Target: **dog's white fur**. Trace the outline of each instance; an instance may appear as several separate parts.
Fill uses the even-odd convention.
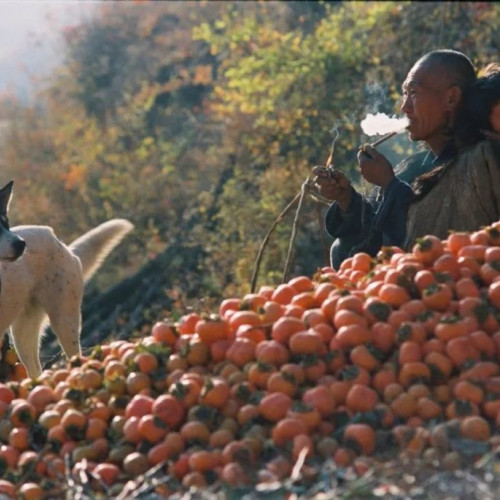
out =
[[[85,282],[94,274],[105,258],[134,226],[126,219],[113,219],[102,224],[88,232],[67,246],[58,239],[50,227],[40,226],[18,226],[10,230],[14,235],[23,239],[26,243],[24,254],[17,260],[10,262],[0,262],[0,336],[10,329],[13,342],[20,360],[25,366],[30,377],[35,379],[42,371],[39,355],[39,343],[43,329],[49,322],[67,358],[81,353],[79,337],[81,326],[81,305]],[[0,249],[3,257],[8,256],[7,250],[3,251],[1,247],[8,246],[8,241],[3,240]]]

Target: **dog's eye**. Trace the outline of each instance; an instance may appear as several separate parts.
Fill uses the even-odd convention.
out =
[[[9,222],[8,218],[4,215],[1,215],[0,218],[0,223],[7,229],[9,229]]]

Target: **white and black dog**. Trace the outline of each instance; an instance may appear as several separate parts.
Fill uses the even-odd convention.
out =
[[[81,328],[81,307],[84,285],[98,269],[106,257],[133,228],[133,224],[124,219],[112,219],[89,231],[67,246],[58,239],[51,228],[46,226],[18,226],[10,229],[7,215],[12,192],[13,182],[0,189],[0,340],[9,329],[17,353],[31,378],[36,378],[42,371],[39,355],[39,343],[43,329],[49,322],[67,358],[81,353],[79,336]]]

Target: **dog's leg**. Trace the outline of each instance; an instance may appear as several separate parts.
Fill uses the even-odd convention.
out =
[[[81,326],[81,317],[79,307],[78,307],[71,311],[65,310],[59,310],[57,314],[49,316],[51,327],[59,342],[65,354],[68,359],[75,355],[80,355],[81,351],[79,337]]]
[[[49,318],[51,327],[61,346],[65,354],[68,359],[75,355],[80,355],[81,351],[79,339],[81,327],[81,314],[80,310],[83,293],[83,283],[79,274],[66,273],[67,279],[60,288],[54,287],[51,299],[46,301],[42,304]]]
[[[42,370],[39,355],[39,341],[42,325],[45,318],[45,314],[42,308],[38,306],[33,308],[22,316],[15,320],[11,327],[11,332],[14,345],[20,360],[26,367],[29,377],[34,378],[38,377]]]

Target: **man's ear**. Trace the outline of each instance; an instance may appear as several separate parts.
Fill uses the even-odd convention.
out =
[[[9,205],[10,203],[12,193],[14,181],[11,181],[1,189],[0,190],[0,213],[3,214],[7,214]]]
[[[462,90],[456,84],[447,90],[446,99],[447,97],[446,105],[446,109],[450,111],[455,110],[461,101],[462,97]]]

